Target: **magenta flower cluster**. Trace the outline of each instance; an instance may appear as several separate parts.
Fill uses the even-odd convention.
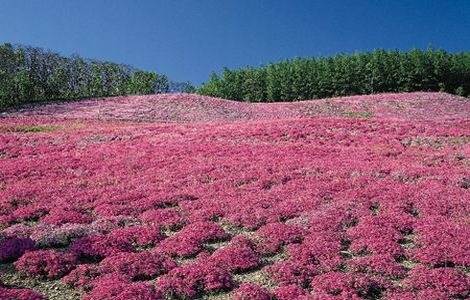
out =
[[[45,300],[46,298],[41,294],[33,290],[29,289],[13,289],[5,288],[0,286],[0,299],[11,300]]]
[[[18,260],[14,263],[16,269],[34,277],[46,278],[50,279],[61,278],[75,268],[77,262],[74,255],[67,253],[60,253],[54,250],[38,250],[27,252]]]
[[[158,244],[157,249],[163,253],[173,256],[193,256],[202,250],[203,244],[207,242],[226,239],[227,235],[221,226],[211,222],[203,221],[193,223],[185,227],[180,231],[174,235],[167,238]]]
[[[267,289],[255,284],[242,284],[235,292],[235,297],[233,297],[237,300],[269,300],[273,299],[274,295],[270,292]]]
[[[147,300],[164,300],[160,293],[151,285],[143,282],[129,282],[125,277],[114,274],[108,274],[96,280],[93,284],[93,288],[82,300],[128,300],[132,299]]]
[[[163,294],[171,299],[190,298],[195,298],[202,295],[203,292],[207,292],[211,293],[230,290],[235,286],[232,276],[229,272],[215,266],[203,264],[204,263],[195,263],[174,268],[167,274],[160,277],[157,282],[157,286]]]
[[[70,247],[72,252],[77,257],[81,259],[99,260],[109,256],[114,255],[121,252],[131,252],[135,249],[129,241],[115,238],[110,235],[104,235],[98,234],[94,235],[88,236],[75,240]]]
[[[174,261],[155,252],[144,251],[137,253],[121,253],[104,259],[100,264],[100,271],[103,273],[116,273],[128,276],[133,280],[140,280],[151,279],[163,274],[176,267],[176,263]]]

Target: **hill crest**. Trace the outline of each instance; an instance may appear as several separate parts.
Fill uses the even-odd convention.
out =
[[[248,103],[192,94],[164,94],[140,96],[125,96],[89,99],[67,102],[53,103],[28,107],[4,113],[3,116],[28,117],[49,117],[63,119],[120,120],[149,122],[178,123],[222,121],[245,121],[302,118],[328,117],[367,118],[386,118],[416,120],[444,120],[466,118],[470,118],[470,101],[466,98],[456,96],[444,93],[433,93],[421,92],[416,93],[382,94],[319,99],[294,102],[262,103]]]

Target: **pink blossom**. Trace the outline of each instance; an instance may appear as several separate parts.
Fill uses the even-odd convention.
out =
[[[161,292],[171,298],[185,297],[194,298],[204,291],[208,292],[230,290],[234,285],[231,275],[227,272],[219,268],[198,263],[183,266],[172,269],[169,273],[160,277],[157,281],[157,286]]]
[[[159,292],[156,291],[153,286],[143,282],[138,282],[134,283],[123,281],[122,277],[112,274],[109,276],[104,276],[95,281],[93,289],[82,298],[85,300],[126,300],[131,299],[154,300],[162,300],[164,299]]]
[[[9,299],[16,300],[44,300],[45,298],[39,293],[30,289],[11,289],[0,287],[0,299],[11,300]]]
[[[235,292],[235,299],[238,300],[269,300],[273,298],[273,296],[267,289],[255,284],[242,284]]]
[[[230,246],[228,247],[224,247],[217,250],[209,257],[207,258],[206,262],[213,265],[224,269],[230,272],[234,272],[247,271],[254,268],[258,267],[260,264],[260,259],[258,255],[251,249],[247,247],[236,247]]]
[[[414,290],[435,290],[436,292],[440,292],[446,295],[446,297],[459,298],[467,298],[470,294],[470,280],[468,276],[452,268],[444,268],[430,269],[423,266],[419,266],[411,270],[409,276],[404,280],[404,285]]]
[[[79,259],[93,259],[98,260],[120,252],[132,252],[134,249],[130,242],[114,238],[108,235],[97,235],[93,235],[81,238],[73,242],[71,246],[72,253]]]
[[[176,263],[172,260],[154,252],[145,251],[138,253],[121,253],[105,258],[100,264],[100,273],[119,273],[130,277],[135,280],[151,279],[163,274],[176,267]]]
[[[101,271],[100,271],[98,266],[93,264],[84,264],[78,266],[62,279],[63,281],[71,286],[85,290],[90,290],[92,286],[92,282],[102,275]]]
[[[59,278],[69,273],[76,265],[75,257],[69,253],[61,253],[54,250],[38,250],[27,252],[17,261],[14,264],[17,270],[24,272],[30,276],[45,278]]]
[[[286,286],[282,286],[275,289],[274,293],[277,299],[282,300],[299,299],[303,297],[305,297],[306,300],[307,298],[308,292],[305,290],[296,285],[284,285]]]

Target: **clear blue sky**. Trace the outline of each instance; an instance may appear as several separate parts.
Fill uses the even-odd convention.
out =
[[[329,55],[341,52],[348,53],[379,48],[407,50],[414,47],[425,48],[430,44],[437,48],[444,48],[452,52],[470,50],[470,0],[394,0],[370,1],[260,0],[23,0],[0,0],[0,42],[20,43],[54,50],[65,55],[76,53],[84,57],[131,64],[139,68],[165,73],[172,79],[178,81],[190,81],[197,85],[207,79],[212,70],[219,71],[225,66],[233,68],[249,65],[257,65],[297,56]]]

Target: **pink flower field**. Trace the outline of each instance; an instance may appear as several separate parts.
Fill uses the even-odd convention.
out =
[[[60,119],[99,120],[172,123],[184,123],[216,121],[246,121],[320,117],[344,117],[367,118],[373,117],[406,119],[411,120],[440,120],[458,118],[468,118],[470,110],[470,103],[467,99],[443,93],[407,93],[403,94],[385,94],[366,96],[357,96],[323,99],[308,101],[277,103],[247,103],[189,94],[167,94],[140,96],[127,96],[103,98],[52,104],[9,112],[4,116],[27,118],[35,117]]]
[[[106,98],[37,106],[4,113],[0,119],[0,299],[76,299],[97,300],[204,299],[406,299],[466,299],[470,297],[470,100],[441,93],[413,93],[349,97],[276,104],[250,104],[185,94]]]

